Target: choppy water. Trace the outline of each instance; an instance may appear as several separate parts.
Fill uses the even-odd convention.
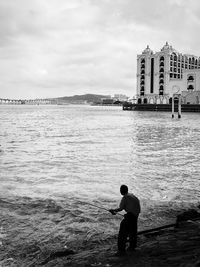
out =
[[[188,206],[197,204],[200,198],[200,167],[199,163],[200,155],[200,113],[184,113],[181,119],[171,119],[171,113],[124,111],[119,107],[77,106],[54,106],[0,105],[0,160],[1,168],[0,179],[1,183],[0,191],[3,216],[8,215],[18,220],[15,230],[21,227],[20,220],[28,222],[24,228],[38,226],[37,231],[48,230],[51,224],[57,223],[60,233],[66,235],[66,240],[74,235],[86,232],[90,229],[99,234],[106,229],[112,233],[116,231],[119,223],[117,218],[113,218],[106,211],[100,210],[86,204],[88,202],[107,208],[117,206],[120,199],[119,188],[122,183],[127,184],[131,190],[141,199],[142,209],[140,229],[147,225],[155,225],[160,217],[160,222],[169,218],[174,221],[176,212]],[[2,223],[5,229],[7,217]],[[67,212],[67,217],[62,215]]]

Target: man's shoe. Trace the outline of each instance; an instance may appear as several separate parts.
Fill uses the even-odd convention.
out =
[[[121,257],[126,256],[126,252],[124,251],[118,251],[117,254],[116,252],[114,256],[119,257]]]

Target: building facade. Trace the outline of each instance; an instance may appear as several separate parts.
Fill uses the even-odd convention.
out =
[[[200,57],[192,55],[182,54],[178,52],[171,46],[166,42],[160,52],[153,52],[148,46],[141,54],[137,56],[137,94],[136,98],[138,104],[142,103],[155,104],[166,104],[170,103],[173,94],[177,93],[181,94],[182,99],[182,103],[189,104],[200,104]]]

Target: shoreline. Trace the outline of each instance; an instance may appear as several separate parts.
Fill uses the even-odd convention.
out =
[[[200,218],[193,218],[189,209],[188,214],[178,225],[178,227],[171,227],[167,229],[163,229],[144,234],[139,234],[138,239],[138,249],[134,252],[128,252],[126,256],[122,257],[115,257],[114,255],[117,249],[117,233],[113,234],[101,239],[79,239],[66,243],[65,237],[55,232],[54,235],[44,236],[37,235],[29,239],[24,240],[24,245],[19,246],[17,242],[17,230],[15,236],[8,236],[1,231],[0,238],[1,243],[0,266],[5,267],[11,266],[30,267],[38,266],[55,267],[98,267],[130,267],[134,266],[143,267],[178,266],[197,267],[200,262]],[[185,212],[177,216],[177,218],[181,218]],[[4,217],[4,221],[11,219]],[[16,230],[21,226],[17,224]],[[200,212],[197,212],[199,217]]]
[[[113,256],[116,251],[116,245],[114,244],[91,250],[89,254],[85,252],[80,253],[75,257],[68,261],[68,266],[75,267],[95,266],[108,267],[130,267],[134,266],[141,267],[154,267],[167,266],[196,267],[200,266],[200,218],[194,219],[180,222],[177,227],[172,227],[169,229],[165,229],[144,235],[139,237],[138,244],[138,248],[133,252],[128,252],[126,256],[120,257]],[[57,266],[66,266],[64,265],[54,265]]]

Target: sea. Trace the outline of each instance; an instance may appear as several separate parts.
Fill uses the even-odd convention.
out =
[[[59,105],[0,105],[0,241],[0,246],[5,249],[0,254],[0,260],[4,260],[12,255],[13,259],[19,257],[19,250],[32,248],[34,243],[43,244],[61,244],[67,246],[78,246],[82,248],[86,246],[94,246],[95,242],[104,242],[117,233],[123,214],[114,216],[109,213],[108,209],[118,207],[121,197],[119,190],[121,184],[125,184],[129,187],[129,191],[135,194],[140,200],[142,210],[138,222],[139,231],[175,222],[177,214],[188,208],[192,208],[198,205],[200,201],[200,113],[182,113],[181,120],[176,117],[172,119],[170,112],[123,111],[121,106]]]

